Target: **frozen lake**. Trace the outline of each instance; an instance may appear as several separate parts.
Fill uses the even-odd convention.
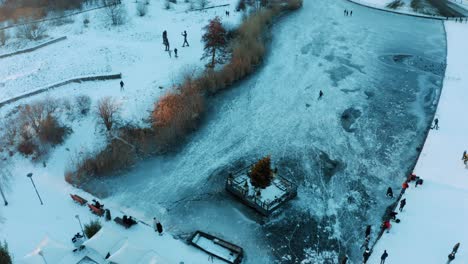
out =
[[[276,22],[273,27],[270,52],[264,64],[255,75],[230,90],[211,99],[211,108],[200,130],[193,134],[186,145],[178,152],[170,156],[154,158],[140,163],[128,173],[102,182],[98,187],[105,190],[111,200],[145,213],[147,217],[158,216],[171,232],[182,235],[200,229],[242,246],[246,252],[245,263],[336,263],[338,256],[347,253],[353,260],[360,260],[362,253],[359,249],[363,241],[365,225],[372,224],[377,229],[385,209],[391,202],[384,196],[389,185],[398,190],[406,174],[416,159],[418,146],[422,144],[425,130],[432,119],[445,69],[446,44],[442,22],[395,15],[356,6],[344,1],[306,0],[303,9]],[[265,155],[271,155],[281,175],[299,184],[298,197],[265,220],[224,192],[224,182],[229,171],[252,162]],[[342,16],[345,8],[353,10],[353,17]],[[317,100],[320,89],[325,93],[322,99]]]

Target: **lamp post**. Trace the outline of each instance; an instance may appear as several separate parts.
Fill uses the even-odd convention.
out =
[[[77,218],[79,222],[80,226],[80,227],[82,231],[83,236],[86,238],[86,234],[85,234],[80,220],[79,215],[75,215],[75,218]]]
[[[33,174],[32,173],[28,173],[27,175],[28,179],[29,177],[31,181],[33,186],[40,201],[41,205],[43,205],[43,204],[42,200],[40,196],[33,180],[32,177]]]

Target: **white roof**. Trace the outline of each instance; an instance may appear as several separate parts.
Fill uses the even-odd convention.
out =
[[[104,227],[90,239],[83,243],[88,249],[92,249],[99,253],[103,258],[109,253],[111,254],[119,250],[119,248],[126,242],[126,238],[119,234]]]
[[[134,247],[127,242],[116,252],[108,259],[111,263],[122,264],[130,263],[145,264],[166,264],[167,262],[162,259],[157,253],[151,250],[147,249],[142,249]]]
[[[39,244],[34,251],[24,257],[20,262],[27,264],[45,264],[44,259],[48,263],[59,263],[65,256],[67,254],[71,252],[72,248],[66,246],[53,240],[46,236]]]

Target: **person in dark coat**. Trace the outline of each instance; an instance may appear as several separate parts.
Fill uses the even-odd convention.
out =
[[[158,221],[157,220],[156,227],[158,232],[160,236],[162,236],[163,230],[162,224]]]
[[[365,233],[365,237],[369,237],[371,233],[371,225],[367,225]]]
[[[178,58],[178,51],[176,47],[174,50],[175,58]]]
[[[434,121],[434,126],[431,128],[434,129],[438,130],[439,126],[438,125],[439,120],[437,119],[439,118],[435,118]]]
[[[351,17],[353,15],[353,11],[351,9],[350,14]]]
[[[185,47],[185,44],[188,48],[189,46],[189,44],[187,40],[187,33],[184,29],[184,33],[183,31],[182,35],[184,38],[183,46],[181,47]]]
[[[366,264],[371,254],[369,249],[367,247],[365,251],[363,254],[363,263]]]
[[[423,179],[419,178],[416,180],[415,187],[417,187],[418,185],[422,185],[423,183]]]
[[[394,220],[396,220],[396,216],[398,213],[393,211],[393,212],[390,213],[390,218]]]
[[[120,84],[120,90],[123,91],[124,89],[124,83],[121,79]]]
[[[320,90],[318,100],[320,100],[323,96],[324,94],[322,90]]]
[[[399,209],[401,213],[406,204],[406,197],[404,200],[403,198],[400,202],[400,206]]]
[[[393,191],[391,187],[388,187],[386,195],[388,197],[393,198]]]
[[[381,257],[381,264],[384,264],[387,257],[388,257],[388,254],[385,249],[384,252]]]

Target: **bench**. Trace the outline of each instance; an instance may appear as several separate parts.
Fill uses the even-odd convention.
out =
[[[102,216],[104,213],[104,209],[95,207],[94,205],[88,204],[89,209],[90,207],[91,212],[99,216]]]
[[[133,225],[137,224],[137,223],[134,219],[132,224],[126,223],[124,223],[122,218],[118,217],[115,217],[114,219],[114,223],[115,222],[120,225],[126,228],[127,229],[131,227]]]
[[[75,194],[70,194],[70,195],[73,200],[81,205],[85,205],[87,202],[87,200]]]

